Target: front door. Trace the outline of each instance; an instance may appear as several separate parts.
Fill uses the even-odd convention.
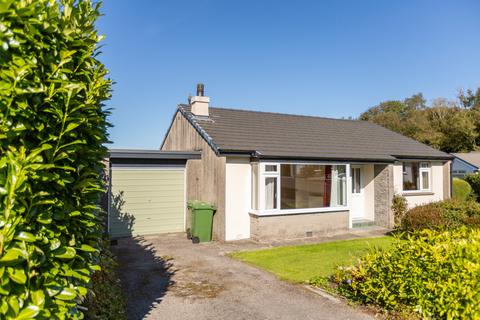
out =
[[[351,215],[352,219],[360,219],[364,217],[364,185],[363,168],[360,166],[351,166],[351,177],[352,181],[351,194]]]

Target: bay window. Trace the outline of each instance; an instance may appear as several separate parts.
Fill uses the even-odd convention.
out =
[[[251,199],[257,199],[257,191],[259,201],[251,204],[254,210],[269,211],[286,210],[317,209],[346,207],[347,203],[347,171],[346,165],[293,164],[261,164],[253,164],[253,185],[252,190],[254,194]],[[258,182],[259,188],[255,187]]]
[[[430,178],[431,174],[430,163],[426,162],[403,162],[403,191],[426,191],[430,190]]]

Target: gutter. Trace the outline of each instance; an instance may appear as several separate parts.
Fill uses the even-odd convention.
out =
[[[345,162],[368,163],[372,163],[393,164],[395,161],[395,159],[384,159],[386,158],[381,159],[377,158],[365,159],[352,158],[344,157],[311,157],[289,156],[274,156],[262,155],[257,153],[257,155],[251,157],[264,160],[292,160],[313,161],[317,161],[340,162]]]
[[[400,160],[445,160],[443,161],[453,160],[455,157],[451,155],[446,154],[445,156],[415,156],[395,155],[391,155],[394,157]]]

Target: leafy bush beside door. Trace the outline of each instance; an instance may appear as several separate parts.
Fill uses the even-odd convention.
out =
[[[99,15],[99,4],[88,1],[58,0],[22,1],[1,1],[0,6],[0,259],[0,319],[13,319],[45,318],[54,319],[75,319],[84,317],[77,306],[86,295],[92,272],[98,268],[98,245],[101,234],[101,212],[97,205],[100,194],[103,190],[99,172],[102,168],[101,161],[107,150],[101,145],[107,141],[107,114],[102,103],[109,98],[111,83],[106,77],[107,71],[97,59],[97,45],[101,38],[96,32],[94,24]]]

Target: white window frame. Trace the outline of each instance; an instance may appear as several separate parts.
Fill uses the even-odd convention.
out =
[[[280,192],[281,188],[280,181],[280,164],[276,163],[259,163],[258,185],[259,197],[258,201],[259,211],[264,213],[275,212],[280,210]],[[277,191],[276,189],[277,198],[276,209],[265,209],[265,182],[267,177],[272,177],[277,179]],[[266,165],[277,165],[277,171],[273,172],[274,171],[266,171]]]
[[[431,162],[423,161],[405,161],[403,162],[402,163],[402,192],[407,194],[410,193],[415,193],[430,192],[432,189],[432,177]],[[418,163],[419,187],[419,189],[413,190],[407,190],[403,189],[404,187],[404,173],[403,169],[404,163],[416,163],[414,162]],[[428,188],[424,188],[423,183],[423,172],[426,172],[428,175]],[[422,167],[422,165],[426,165],[424,164],[428,165],[426,167]]]
[[[337,162],[320,162],[260,162],[258,165],[257,189],[258,195],[258,210],[251,209],[251,212],[257,215],[283,215],[290,214],[313,213],[327,212],[350,211],[350,190],[351,186],[350,165],[349,163]],[[316,165],[344,165],[346,168],[346,198],[345,196],[346,205],[344,206],[297,209],[281,209],[281,164]],[[274,176],[277,180],[277,209],[265,209],[265,178]],[[265,165],[276,165],[278,170],[274,172],[270,171],[265,171]]]

